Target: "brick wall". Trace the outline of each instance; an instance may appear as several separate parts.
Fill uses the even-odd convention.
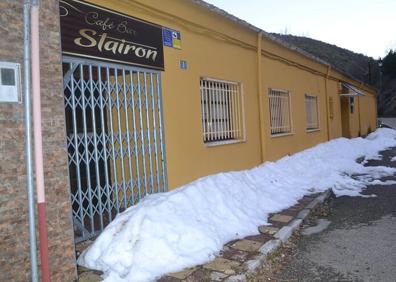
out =
[[[41,87],[43,130],[44,163],[50,260],[51,264],[51,277],[53,281],[72,281],[76,278],[76,274],[71,209],[69,195],[64,113],[62,84],[58,1],[50,0],[41,0],[40,23]],[[27,212],[26,174],[24,151],[24,127],[23,104],[0,104],[0,281],[28,281],[30,277],[30,267]],[[0,61],[8,61],[22,63],[23,55],[23,1],[7,0],[0,0]]]

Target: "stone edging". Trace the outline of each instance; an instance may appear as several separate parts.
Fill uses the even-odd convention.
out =
[[[332,194],[332,190],[328,189],[313,200],[303,209],[299,212],[295,218],[285,226],[278,230],[273,236],[276,239],[272,239],[263,244],[259,249],[260,255],[255,258],[255,259],[247,261],[243,265],[246,270],[246,274],[241,274],[229,277],[227,281],[245,281],[248,275],[254,274],[260,266],[262,266],[266,259],[270,254],[275,252],[280,246],[288,240],[295,230],[299,229],[303,221],[311,212],[314,209],[320,204],[324,203]]]
[[[287,241],[288,241],[293,232],[299,228],[306,217],[317,207],[328,199],[332,193],[331,188],[315,197],[305,196],[312,199],[305,203],[298,209],[298,213],[291,215],[290,210],[294,209],[297,205],[284,210],[269,217],[268,221],[274,224],[271,226],[261,226],[258,228],[261,235],[247,237],[227,243],[219,254],[215,259],[203,265],[196,266],[176,273],[170,273],[157,280],[159,282],[177,282],[210,281],[239,282],[246,281],[257,272],[258,268],[262,266],[269,255],[273,253]],[[237,252],[235,256],[226,255],[228,249]],[[252,238],[258,236],[270,237],[262,241]],[[242,258],[244,253],[246,256],[246,260]],[[298,201],[303,201],[304,197]]]
[[[252,255],[241,261],[235,258],[224,257],[224,253],[214,260],[203,265],[192,267],[176,273],[170,273],[157,280],[159,282],[181,282],[204,281],[224,281],[229,282],[246,281],[257,272],[258,268],[262,266],[269,255],[273,253],[287,241],[288,241],[293,232],[299,228],[304,220],[311,212],[314,209],[327,200],[332,194],[331,188],[316,197],[305,196],[312,199],[306,205],[302,205],[297,214],[293,216],[278,214],[268,218],[269,221],[287,222],[287,225],[260,226],[259,230],[262,236],[268,236],[268,239],[261,241],[251,241],[255,239],[246,238],[230,242],[224,246],[233,249],[243,253],[241,250]],[[87,269],[85,270],[80,267],[80,282],[84,282],[101,281],[100,274]],[[260,230],[261,227],[268,230]],[[275,216],[279,217],[275,220]]]

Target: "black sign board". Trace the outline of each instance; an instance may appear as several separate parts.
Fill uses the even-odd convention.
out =
[[[60,0],[61,38],[63,54],[80,56],[145,67],[164,70],[164,60],[162,38],[162,27],[113,11],[76,0]]]

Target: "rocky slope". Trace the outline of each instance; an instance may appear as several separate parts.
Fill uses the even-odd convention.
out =
[[[329,63],[332,67],[345,74],[353,78],[375,87],[379,89],[381,87],[378,97],[378,110],[379,116],[396,116],[396,78],[386,74],[381,75],[380,69],[378,65],[379,61],[362,54],[355,53],[349,50],[317,40],[305,37],[290,35],[272,33],[271,35],[297,47]]]

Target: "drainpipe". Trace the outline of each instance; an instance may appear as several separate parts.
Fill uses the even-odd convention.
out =
[[[31,45],[32,67],[32,86],[33,108],[34,149],[36,180],[37,198],[38,220],[41,266],[41,273],[42,281],[46,282],[50,281],[48,253],[48,241],[46,221],[45,200],[44,178],[43,165],[42,137],[41,118],[41,108],[40,85],[40,68],[39,45],[39,5],[38,0],[32,0],[31,15]]]
[[[360,106],[360,102],[361,96],[357,96],[358,112],[358,123],[359,133],[358,131],[359,136],[358,136],[359,138],[362,134],[361,123],[361,117]],[[363,86],[362,82],[361,85]]]
[[[28,208],[29,230],[30,253],[31,275],[32,282],[38,282],[37,246],[36,241],[35,215],[34,200],[33,173],[32,139],[31,116],[31,84],[30,61],[31,60],[30,53],[30,0],[25,0],[24,3],[23,15],[24,27],[23,33],[24,51],[23,71],[24,79],[23,77],[24,85],[24,107],[25,139],[25,150],[27,191],[28,197]]]
[[[258,98],[259,122],[260,136],[259,141],[260,139],[260,149],[261,163],[263,163],[265,159],[266,154],[265,149],[265,130],[263,122],[264,120],[263,101],[262,92],[263,94],[262,79],[262,72],[261,59],[262,43],[262,39],[263,31],[259,31],[257,37],[257,86],[258,90],[257,92]]]
[[[329,112],[328,107],[329,109],[328,89],[328,80],[330,72],[331,67],[329,64],[327,67],[327,71],[325,81],[325,90],[326,108],[326,120],[327,138],[328,142],[330,139],[330,125],[329,121],[330,117],[329,116]]]

